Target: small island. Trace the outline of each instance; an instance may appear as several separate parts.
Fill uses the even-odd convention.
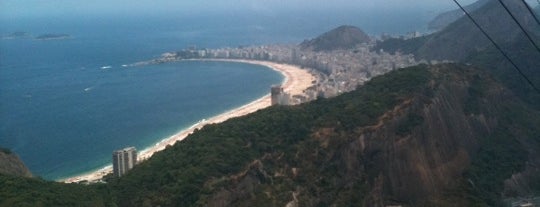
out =
[[[34,38],[37,40],[56,40],[67,39],[71,38],[71,36],[67,34],[43,34],[36,37]]]
[[[31,36],[26,32],[18,31],[17,32],[13,32],[13,33],[2,36],[2,39],[13,39],[26,38]]]

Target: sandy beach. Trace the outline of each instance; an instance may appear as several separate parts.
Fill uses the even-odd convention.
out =
[[[155,153],[164,149],[167,145],[172,145],[176,142],[184,139],[196,129],[200,129],[207,124],[220,123],[232,118],[242,116],[270,106],[271,104],[270,95],[268,94],[254,101],[242,106],[202,121],[180,132],[157,143],[153,146],[138,152],[138,160],[145,160],[151,157]],[[305,89],[310,87],[315,79],[315,77],[306,70],[301,69],[297,66],[276,63],[264,61],[246,60],[218,59],[203,60],[205,61],[222,61],[237,62],[261,65],[266,66],[283,74],[285,78],[282,84],[283,90],[291,95],[301,95]],[[112,164],[101,169],[85,174],[60,180],[58,181],[68,183],[84,181],[95,182],[102,178],[103,176],[112,172]]]

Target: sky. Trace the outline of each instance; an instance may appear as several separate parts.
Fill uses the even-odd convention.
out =
[[[387,11],[407,9],[429,9],[438,12],[456,8],[451,0],[0,0],[0,18],[27,17],[56,16],[89,15],[109,15],[113,14],[122,15],[145,14],[180,13],[191,14],[197,14],[209,12],[231,12],[246,11],[266,13],[273,13],[283,11],[295,11],[328,10],[353,9],[361,11],[364,10],[380,10]],[[459,0],[464,4],[470,3],[475,0]]]

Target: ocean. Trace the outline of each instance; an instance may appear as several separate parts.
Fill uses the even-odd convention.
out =
[[[70,39],[54,40],[37,40],[30,38],[0,39],[0,146],[9,148],[18,154],[36,176],[51,180],[69,177],[100,168],[110,164],[112,150],[133,146],[141,150],[200,121],[248,103],[268,93],[270,86],[282,82],[282,75],[262,66],[237,63],[188,61],[136,67],[121,66],[154,58],[165,52],[176,51],[187,47],[212,48],[281,43],[298,43],[305,39],[314,37],[335,27],[345,24],[358,26],[373,35],[382,33],[401,34],[412,31],[425,31],[425,25],[434,14],[419,13],[383,15],[336,12],[326,16],[307,12],[291,14],[180,15],[148,16],[87,16],[63,18],[53,17],[0,19],[0,36],[22,31],[34,36],[45,34],[70,34]]]

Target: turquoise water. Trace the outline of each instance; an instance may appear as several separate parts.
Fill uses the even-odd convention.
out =
[[[0,145],[11,149],[19,154],[34,174],[47,179],[57,179],[93,170],[109,164],[113,150],[133,145],[141,150],[199,121],[235,108],[267,94],[271,85],[280,83],[284,78],[278,73],[265,67],[247,64],[219,62],[182,62],[136,67],[122,67],[122,65],[149,59],[169,50],[169,44],[164,44],[159,48],[162,34],[149,35],[139,31],[138,36],[122,38],[123,34],[80,33],[72,31],[73,39],[42,41],[26,39],[2,40],[0,50],[1,57],[0,84]],[[156,42],[151,44],[143,41]]]
[[[356,25],[374,35],[382,32],[399,33],[422,29],[429,19],[423,14],[407,19],[398,14],[376,18],[368,14],[338,12],[334,15],[325,16],[307,12],[290,14],[252,14],[149,17],[58,17],[30,19],[0,19],[0,36],[21,30],[35,36],[50,33],[70,34],[73,38],[62,40],[38,41],[29,38],[0,40],[0,146],[10,148],[19,155],[35,175],[48,179],[58,179],[94,170],[109,164],[113,150],[129,146],[143,149],[201,120],[224,112],[247,103],[268,93],[270,86],[281,82],[283,78],[280,74],[265,67],[238,63],[212,62],[182,62],[136,67],[122,67],[122,65],[154,58],[165,52],[178,50],[190,46],[213,48],[244,45],[276,43],[296,43],[343,24]],[[400,20],[386,24],[375,20],[381,19]]]
[[[60,70],[53,72],[26,74],[31,77],[11,78],[2,78],[2,99],[10,101],[2,104],[2,145],[10,147],[20,155],[35,174],[48,178],[54,179],[87,171],[100,167],[109,162],[112,150],[130,146],[142,149],[189,126],[198,121],[237,107],[266,94],[270,86],[282,81],[281,75],[261,66],[234,63],[212,62],[179,62],[174,63],[141,67],[125,68],[114,67],[104,70],[97,68],[88,69]]]

